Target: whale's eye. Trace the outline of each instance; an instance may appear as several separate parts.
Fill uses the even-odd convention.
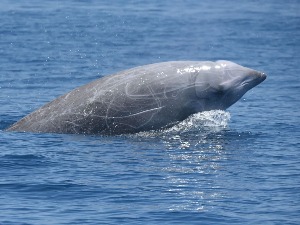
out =
[[[225,91],[224,86],[220,85],[216,86],[218,87],[214,87],[212,91],[215,96],[220,96],[224,95]]]
[[[219,97],[220,95],[220,97],[224,95],[224,91],[222,90],[215,90],[214,93],[215,96]]]

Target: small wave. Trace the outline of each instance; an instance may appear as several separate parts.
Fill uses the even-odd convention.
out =
[[[46,158],[46,157],[40,155],[28,154],[7,154],[2,156],[1,157],[3,158],[17,160],[42,160]]]
[[[11,169],[30,168],[35,169],[39,167],[44,167],[53,163],[48,157],[40,155],[32,154],[7,154],[0,156],[0,169],[6,169],[4,170]]]
[[[0,129],[1,131],[6,129],[16,121],[12,121],[4,120],[0,119]]]

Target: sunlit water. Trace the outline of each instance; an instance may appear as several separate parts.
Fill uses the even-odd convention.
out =
[[[0,224],[188,224],[299,224],[300,218],[300,114],[299,109],[300,71],[299,62],[300,24],[299,1],[239,1],[238,5],[235,1],[112,1],[15,1],[1,0],[0,5],[0,213]],[[173,127],[163,130],[116,136],[94,136],[50,134],[16,133],[3,131],[10,125],[42,105],[76,87],[108,74],[136,66],[157,62],[176,60],[220,60],[229,60],[269,74],[267,80],[249,92],[237,103],[227,111],[212,111],[195,114]]]

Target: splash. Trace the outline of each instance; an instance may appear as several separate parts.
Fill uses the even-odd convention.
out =
[[[225,111],[219,110],[214,110],[210,111],[206,111],[191,115],[191,116],[175,125],[169,128],[160,130],[154,131],[141,132],[136,134],[137,136],[142,137],[158,136],[163,137],[160,135],[167,136],[173,136],[178,134],[195,133],[203,133],[207,134],[213,132],[218,132],[226,128],[227,128],[228,124],[230,120],[230,113]]]
[[[192,115],[185,120],[170,128],[164,131],[167,132],[177,132],[182,133],[180,132],[197,131],[204,131],[202,130],[209,131],[207,130],[215,131],[219,131],[227,127],[230,120],[230,114],[231,113],[220,110],[215,110],[211,111],[208,111],[202,112],[195,114]]]

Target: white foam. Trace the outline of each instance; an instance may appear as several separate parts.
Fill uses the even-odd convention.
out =
[[[169,128],[161,130],[154,131],[141,132],[135,135],[142,137],[151,137],[149,136],[156,137],[158,136],[163,137],[160,135],[172,137],[172,139],[176,139],[177,135],[180,140],[180,135],[183,133],[192,133],[207,134],[211,132],[219,132],[227,127],[230,120],[230,113],[225,111],[219,110],[215,110],[211,111],[207,111],[194,114],[189,117],[183,121]]]
[[[223,129],[226,128],[230,120],[230,113],[225,111],[219,110],[215,110],[211,111],[208,111],[202,112],[195,114],[192,115],[185,120],[174,126],[166,130],[165,132],[183,132],[199,130],[208,129],[214,131],[218,131]]]

